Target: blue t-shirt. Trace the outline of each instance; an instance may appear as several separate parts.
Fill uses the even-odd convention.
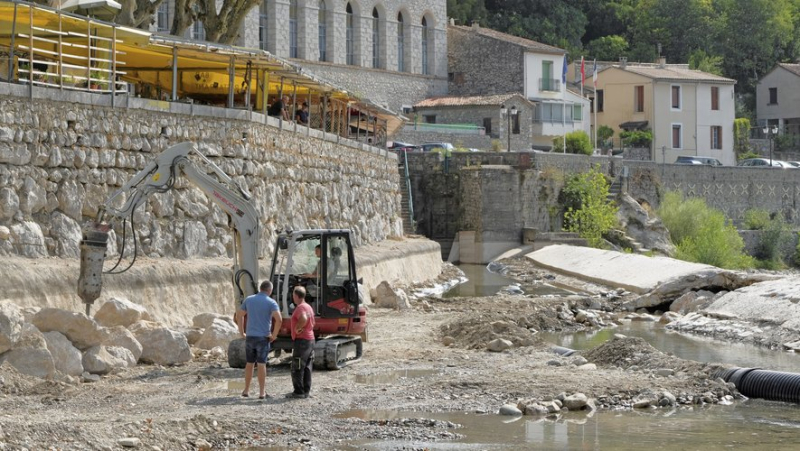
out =
[[[265,293],[260,292],[246,298],[241,306],[241,310],[248,313],[245,333],[249,337],[266,337],[271,334],[272,318],[272,312],[279,311],[278,305],[276,301],[266,295]]]

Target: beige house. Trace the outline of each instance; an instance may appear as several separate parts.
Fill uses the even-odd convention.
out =
[[[780,63],[761,79],[756,88],[757,105],[756,111],[760,126],[767,125],[777,125],[784,133],[800,134],[800,64],[786,64]]]
[[[735,117],[734,92],[734,80],[703,72],[689,69],[688,65],[668,64],[663,60],[654,64],[620,62],[598,71],[596,98],[597,114],[597,125],[612,127],[616,140],[623,129],[652,129],[651,159],[657,162],[674,163],[678,156],[705,156],[717,158],[725,165],[736,165],[733,143],[733,124]]]

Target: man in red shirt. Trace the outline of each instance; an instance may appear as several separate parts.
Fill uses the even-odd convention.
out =
[[[314,358],[314,313],[312,307],[305,302],[306,291],[301,285],[293,289],[293,302],[296,306],[291,318],[291,330],[293,342],[293,348],[291,368],[291,374],[294,391],[288,394],[288,398],[308,398],[311,389],[312,369]]]

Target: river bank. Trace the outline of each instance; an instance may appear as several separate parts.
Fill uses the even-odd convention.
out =
[[[571,407],[569,415],[590,415],[594,410],[691,408],[710,403],[730,404],[738,396],[731,386],[712,377],[721,366],[682,360],[658,351],[640,339],[619,337],[582,355],[559,356],[537,335],[541,331],[572,331],[601,326],[622,316],[631,321],[652,321],[650,314],[614,311],[638,295],[611,287],[571,280],[521,261],[508,263],[509,273],[521,280],[543,279],[578,284],[582,293],[565,297],[500,294],[492,296],[441,299],[430,295],[412,300],[410,309],[394,310],[371,307],[369,312],[370,338],[362,360],[339,371],[315,371],[312,399],[288,400],[281,396],[292,389],[286,360],[271,361],[266,401],[240,397],[242,370],[228,368],[223,354],[192,348],[193,360],[176,366],[139,365],[110,374],[93,383],[57,383],[19,374],[6,364],[0,365],[0,442],[8,449],[119,449],[126,445],[143,449],[245,449],[256,446],[272,449],[356,449],[358,441],[450,442],[460,437],[458,425],[436,420],[367,420],[347,415],[352,409],[415,412],[424,418],[426,412],[465,412],[489,416],[515,408],[532,417],[566,415],[564,407]],[[409,292],[434,284],[395,285]],[[450,266],[439,281],[451,280],[454,271]]]

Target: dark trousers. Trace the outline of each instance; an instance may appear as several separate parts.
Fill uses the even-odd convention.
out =
[[[297,394],[307,394],[311,391],[312,371],[314,356],[314,340],[296,339],[293,343],[293,349],[291,365],[291,374],[294,391]]]

